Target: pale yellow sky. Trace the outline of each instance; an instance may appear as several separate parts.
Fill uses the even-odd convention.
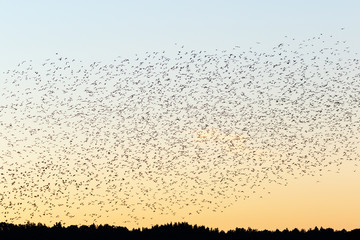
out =
[[[131,196],[126,197],[120,192],[107,192],[109,183],[90,182],[89,188],[96,189],[89,191],[77,189],[74,184],[66,188],[56,188],[57,176],[45,179],[37,178],[34,186],[50,183],[52,188],[61,190],[58,196],[54,198],[55,191],[33,191],[31,196],[24,196],[20,193],[9,194],[6,202],[10,201],[13,207],[9,212],[7,219],[20,216],[13,209],[21,210],[21,217],[13,222],[22,223],[28,220],[35,222],[41,222],[51,225],[60,219],[65,225],[78,224],[91,224],[94,218],[96,224],[111,224],[125,226],[129,228],[148,227],[157,224],[164,224],[170,222],[185,222],[226,230],[238,227],[258,229],[306,229],[316,227],[329,227],[340,230],[344,228],[348,230],[360,227],[356,224],[360,221],[360,177],[359,170],[355,171],[355,162],[344,162],[339,171],[337,166],[325,168],[321,176],[303,176],[289,177],[286,182],[282,181],[278,184],[274,182],[264,182],[250,191],[249,185],[242,187],[243,181],[238,181],[237,190],[244,190],[241,195],[233,193],[239,198],[235,199],[230,190],[225,191],[229,195],[215,199],[213,193],[225,186],[218,182],[213,182],[214,185],[198,186],[205,192],[200,195],[190,195],[201,193],[197,190],[191,190],[192,185],[187,186],[174,184],[174,188],[156,189],[160,186],[148,178],[148,182],[132,179],[121,188],[134,187],[130,192]],[[212,148],[209,154],[200,157],[211,157],[211,153],[222,152],[223,159],[235,157],[240,158],[250,153],[254,158],[261,156],[264,166],[280,153],[270,149],[257,149],[246,145],[248,139],[244,136],[223,133],[216,129],[191,131],[184,134],[192,137],[188,140],[196,145],[205,149]],[[71,177],[73,165],[62,169],[62,174],[68,174],[70,181],[85,182],[91,179],[85,175],[92,169],[87,166],[84,175],[80,174],[75,177]],[[191,199],[202,197],[213,202],[209,204],[203,204],[204,208],[199,209],[199,202],[192,206]],[[200,163],[195,164],[183,157],[182,161],[188,161],[189,166],[183,166],[185,172],[191,170],[199,171]],[[178,180],[182,179],[172,174],[163,176],[166,183],[172,182],[174,177]],[[92,177],[104,176],[106,169],[98,171],[95,167]],[[173,194],[176,199],[182,199],[179,206],[174,205],[171,199]],[[207,182],[209,176],[198,174],[198,180]],[[52,199],[51,202],[38,202],[37,193],[44,199]],[[143,189],[150,189],[152,194],[144,195]],[[118,186],[119,181],[115,180],[114,187]],[[24,207],[15,206],[20,202]],[[101,187],[95,187],[95,183],[99,183]],[[190,206],[180,206],[188,202]],[[37,166],[46,166],[39,162]],[[255,177],[249,179],[258,181]],[[16,186],[22,186],[21,181]],[[141,174],[139,171],[132,174]],[[119,174],[127,174],[120,171]],[[116,199],[116,207],[113,206]],[[220,164],[223,168],[227,166]]]

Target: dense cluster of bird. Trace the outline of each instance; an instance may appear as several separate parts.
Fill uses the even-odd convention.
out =
[[[28,60],[20,63],[15,69],[6,71],[0,79],[0,220],[15,222],[30,220],[56,222],[60,219],[66,222],[72,218],[87,222],[106,222],[114,212],[118,223],[130,221],[137,223],[156,214],[185,218],[189,215],[209,211],[221,211],[237,201],[270,193],[267,188],[271,184],[287,184],[289,179],[307,175],[319,177],[326,171],[335,171],[345,161],[359,162],[360,94],[360,63],[356,53],[351,52],[344,42],[322,34],[300,41],[288,37],[268,51],[258,51],[252,48],[244,50],[240,47],[222,51],[187,50],[182,46],[174,55],[166,52],[153,52],[128,58],[119,57],[109,63],[95,62],[89,63],[57,55],[38,64]]]

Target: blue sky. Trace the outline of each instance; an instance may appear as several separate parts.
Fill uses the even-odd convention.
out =
[[[69,1],[41,0],[32,1],[16,0],[14,1],[0,1],[0,60],[1,70],[11,68],[20,61],[32,59],[40,61],[52,56],[57,52],[65,56],[93,60],[113,59],[117,56],[127,56],[148,51],[167,50],[175,47],[174,42],[192,49],[228,49],[236,45],[247,47],[252,45],[256,42],[271,46],[284,40],[285,35],[302,39],[322,33],[336,35],[342,40],[347,40],[352,49],[360,53],[360,31],[358,25],[360,18],[358,12],[360,8],[360,1],[337,1],[322,0],[314,1],[287,1],[283,0],[267,1],[218,1],[190,0],[174,1],[157,0],[151,1],[138,0],[132,1],[122,1],[108,0],[104,1],[86,0]],[[344,26],[345,31],[339,31]]]

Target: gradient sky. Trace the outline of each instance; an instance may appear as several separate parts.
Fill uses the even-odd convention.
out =
[[[346,41],[351,51],[360,53],[360,14],[360,2],[356,0],[350,1],[321,0],[317,1],[287,1],[283,0],[265,1],[202,1],[156,1],[109,1],[82,0],[42,1],[5,1],[0,1],[0,72],[11,69],[24,60],[31,60],[40,63],[58,53],[64,56],[90,62],[99,61],[110,61],[119,56],[126,58],[149,51],[174,51],[184,44],[186,48],[199,50],[230,49],[237,46],[244,50],[254,46],[261,49],[268,49],[284,41],[285,36],[298,39],[306,39],[320,34],[335,35],[339,40]],[[192,224],[204,225],[227,230],[236,227],[248,227],[260,229],[309,228],[317,226],[330,227],[337,229],[352,229],[360,227],[360,179],[359,170],[355,171],[353,163],[344,163],[341,169],[335,168],[317,178],[306,176],[289,180],[287,185],[271,185],[267,186],[272,193],[261,197],[256,194],[248,199],[238,201],[221,212],[208,212],[183,218],[154,214],[151,219],[141,222],[142,226],[166,223],[170,221],[187,221]],[[113,213],[110,224],[125,225],[129,227],[139,227]],[[76,218],[67,224],[91,223]],[[34,218],[34,221],[46,221],[46,218]],[[0,121],[5,121],[6,116],[1,116]],[[216,135],[222,135],[220,130]]]
[[[357,25],[359,21],[358,10],[360,5],[358,1],[290,1],[281,0],[269,1],[157,1],[106,1],[102,2],[94,1],[1,1],[0,16],[0,25],[1,37],[0,42],[1,64],[2,68],[11,66],[25,59],[44,59],[57,52],[70,57],[76,57],[96,59],[111,59],[119,55],[123,56],[141,52],[173,48],[175,42],[196,49],[225,49],[238,45],[248,47],[257,42],[261,42],[270,46],[282,41],[285,35],[302,39],[319,33],[332,34],[337,34],[340,28],[345,27],[346,31],[340,36],[349,41],[351,48],[359,51],[360,34]]]

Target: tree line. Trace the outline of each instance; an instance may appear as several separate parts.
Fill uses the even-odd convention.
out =
[[[215,228],[209,228],[204,226],[192,225],[185,222],[179,223],[171,223],[163,225],[156,225],[150,228],[141,228],[129,230],[128,228],[119,226],[103,225],[80,225],[82,226],[73,225],[65,227],[59,222],[50,227],[40,223],[13,224],[2,222],[0,225],[0,239],[62,239],[66,240],[73,239],[83,239],[87,240],[94,239],[150,239],[168,240],[170,239],[183,240],[181,239],[190,240],[194,239],[209,240],[289,240],[300,240],[304,239],[309,240],[315,239],[340,240],[360,240],[360,229],[356,229],[349,231],[343,230],[339,231],[328,228],[327,229],[315,227],[314,229],[304,230],[295,229],[291,230],[286,229],[281,231],[279,230],[274,231],[238,228],[226,232]]]

